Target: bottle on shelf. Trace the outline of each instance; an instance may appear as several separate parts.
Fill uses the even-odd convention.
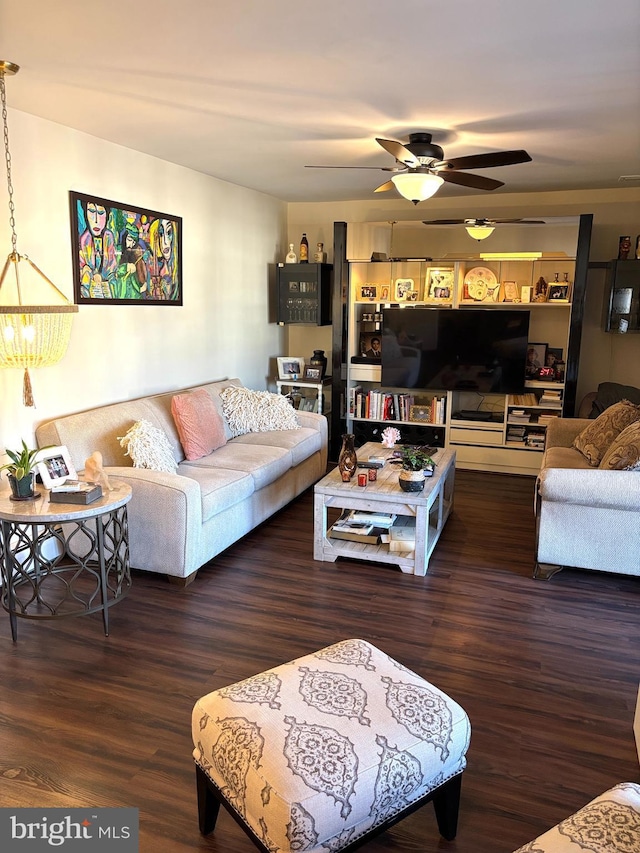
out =
[[[326,260],[326,254],[324,251],[324,245],[322,241],[317,243],[316,251],[314,255],[314,263],[324,263]]]
[[[294,249],[294,244],[289,242],[289,251],[286,256],[285,263],[290,264],[294,264],[298,262],[298,259]]]
[[[305,232],[302,236],[300,244],[300,250],[299,257],[300,263],[308,263],[309,259],[309,249],[308,240]]]

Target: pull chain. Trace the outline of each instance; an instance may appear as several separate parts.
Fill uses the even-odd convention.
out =
[[[17,256],[17,236],[15,224],[15,208],[13,200],[13,188],[11,174],[11,158],[9,144],[5,82],[5,73],[4,69],[0,69],[0,95],[2,107],[2,115],[4,135],[4,142],[9,204],[9,220],[12,233],[12,244],[13,254]]]

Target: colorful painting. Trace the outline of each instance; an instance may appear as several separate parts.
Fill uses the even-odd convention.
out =
[[[76,192],[70,192],[75,303],[80,304],[129,304],[182,305],[182,218]]]

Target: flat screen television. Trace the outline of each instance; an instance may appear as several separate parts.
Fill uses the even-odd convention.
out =
[[[392,388],[472,391],[480,393],[496,393],[505,394],[522,393],[524,389],[530,312],[526,310],[481,309],[393,308],[383,310],[382,339],[382,386]]]

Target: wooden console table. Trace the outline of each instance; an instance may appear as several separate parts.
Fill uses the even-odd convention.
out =
[[[9,612],[13,642],[17,641],[17,617],[48,619],[102,612],[105,635],[108,635],[108,609],[127,593],[131,584],[129,558],[127,504],[131,498],[131,488],[125,484],[116,482],[108,494],[88,505],[50,503],[48,490],[42,491],[38,499],[21,502],[12,501],[7,494],[0,498],[0,567],[2,575],[1,605]]]

